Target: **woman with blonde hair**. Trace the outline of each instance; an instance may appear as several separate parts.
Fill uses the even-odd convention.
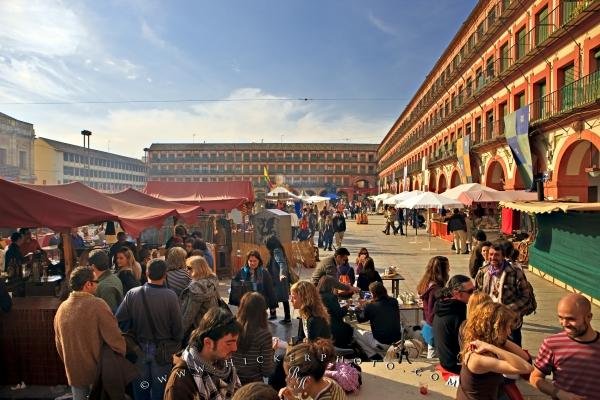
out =
[[[457,400],[496,400],[504,380],[503,374],[529,374],[533,368],[528,362],[519,355],[520,348],[508,340],[508,338],[517,319],[516,314],[502,304],[485,301],[471,309],[461,336],[463,348],[460,354],[463,366],[460,373],[460,384],[457,394]]]
[[[126,259],[123,265],[131,269],[136,280],[140,281],[142,273],[142,269],[140,263],[136,261],[133,253],[128,247],[123,247],[124,251],[120,252]],[[118,251],[115,255],[115,260],[117,257]]]
[[[186,269],[186,262],[187,252],[181,247],[176,246],[169,249],[166,256],[167,272],[165,282],[166,287],[174,291],[179,298],[182,292],[190,283],[191,279]]]
[[[433,256],[428,263],[425,272],[417,286],[417,293],[423,301],[423,305],[424,323],[422,329],[422,334],[428,346],[427,358],[432,358],[436,356],[434,344],[433,328],[434,308],[435,304],[440,296],[440,292],[444,287],[449,279],[450,264],[448,258],[443,256]]]
[[[307,281],[300,281],[292,285],[290,299],[293,307],[299,311],[300,321],[298,332],[298,341],[305,341],[303,340],[313,341],[319,338],[331,339],[330,317],[325,306],[322,301],[316,287],[311,283]]]
[[[186,260],[186,267],[191,276],[191,280],[188,286],[181,291],[180,300],[183,322],[184,342],[185,344],[190,333],[195,329],[206,312],[211,308],[219,305],[218,278],[214,275],[207,262],[202,256],[192,256]]]
[[[134,263],[135,261],[132,251],[126,247],[122,247],[116,251],[115,258],[117,269],[116,275],[120,279],[123,286],[123,297],[131,289],[140,285],[139,279],[136,279],[132,264],[132,259]],[[141,266],[140,268],[140,277],[141,275]]]
[[[347,397],[343,389],[333,380],[324,376],[328,363],[333,361],[335,355],[333,346],[329,340],[320,339],[313,342],[302,343],[288,349],[284,359],[284,369],[286,373],[286,386],[280,390],[279,394],[282,399],[287,400],[310,398],[316,400],[346,400]]]

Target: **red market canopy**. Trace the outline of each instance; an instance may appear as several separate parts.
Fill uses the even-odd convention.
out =
[[[42,226],[64,231],[72,227],[93,223],[99,223],[105,221],[118,221],[127,232],[136,237],[145,229],[151,227],[160,227],[166,218],[177,215],[175,208],[168,210],[138,205],[113,198],[86,186],[79,182],[75,182],[63,185],[40,185],[18,184],[2,181],[4,199],[2,206],[4,225],[13,226]],[[10,213],[7,219],[7,207]]]
[[[230,210],[241,207],[245,203],[254,202],[254,194],[251,182],[247,181],[209,182],[174,182],[150,181],[146,183],[145,193],[163,200],[172,201],[181,203],[199,205],[206,210]]]
[[[190,205],[164,200],[144,193],[132,188],[129,188],[120,192],[107,194],[106,195],[115,199],[138,205],[167,210],[176,210],[178,215],[188,223],[192,224],[196,222],[199,215],[202,209],[202,207],[198,205]]]

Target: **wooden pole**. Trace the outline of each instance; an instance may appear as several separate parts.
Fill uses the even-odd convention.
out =
[[[73,252],[72,240],[69,233],[61,233],[61,238],[62,238],[64,258],[65,262],[65,279],[68,281],[71,273],[73,269],[73,259],[74,261]]]

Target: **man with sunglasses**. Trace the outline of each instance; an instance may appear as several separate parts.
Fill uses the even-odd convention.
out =
[[[474,284],[469,277],[462,275],[455,275],[448,282],[446,286],[440,292],[440,298],[434,305],[433,332],[435,347],[442,367],[446,370],[457,375],[460,374],[460,369],[461,365],[458,358],[460,352],[459,335],[459,327],[466,318],[467,304],[471,295],[475,290]]]
[[[72,389],[73,399],[78,400],[86,399],[90,392],[91,385],[95,382],[102,347],[105,342],[114,351],[122,355],[125,355],[125,341],[122,336],[115,318],[106,302],[102,299],[94,296],[98,283],[95,279],[93,270],[89,267],[78,267],[71,273],[69,283],[72,291],[68,299],[60,305],[54,318],[55,339],[57,350],[64,364],[68,382]]]
[[[197,328],[192,333],[187,347],[175,356],[175,364],[167,382],[164,400],[224,399],[232,399],[234,392],[240,388],[241,384],[231,358],[233,353],[237,350],[237,342],[241,327],[233,315],[217,307],[213,307],[202,318]]]

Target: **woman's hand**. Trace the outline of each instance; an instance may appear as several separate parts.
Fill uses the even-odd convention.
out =
[[[283,387],[285,388],[280,389],[279,394],[279,398],[281,399],[288,400],[292,400],[295,398],[293,393],[292,390],[287,387]]]
[[[474,352],[478,354],[487,353],[491,353],[496,354],[496,350],[497,350],[496,346],[490,344],[486,342],[478,340],[477,340],[470,342],[469,347],[470,351]]]

